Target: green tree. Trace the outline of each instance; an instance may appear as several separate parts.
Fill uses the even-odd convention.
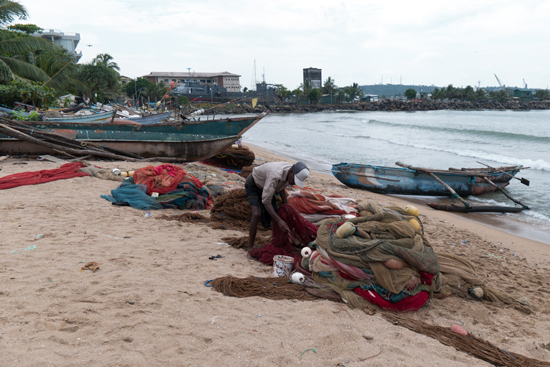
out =
[[[105,53],[104,54],[100,54],[95,57],[92,62],[93,65],[101,65],[109,69],[114,70],[119,73],[120,69],[117,63],[111,60],[115,59],[109,54]]]
[[[38,33],[42,33],[43,29],[34,24],[13,24],[15,25],[10,25],[6,28],[13,31],[19,31],[24,33],[28,35],[31,35],[38,32]]]
[[[151,82],[147,79],[143,78],[137,78],[137,82],[134,80],[132,80],[124,86],[124,91],[127,95],[129,97],[134,96],[134,94],[137,94],[137,91],[150,86]]]
[[[159,84],[151,83],[147,87],[143,88],[141,94],[146,97],[150,98],[152,102],[156,102],[160,100],[166,94],[168,90],[168,89],[167,85],[166,87],[163,81],[158,83]]]
[[[409,100],[414,99],[416,98],[417,92],[415,89],[409,88],[404,92],[405,97]]]
[[[321,92],[324,94],[332,94],[337,90],[337,86],[335,84],[334,80],[329,76],[325,82],[324,83],[323,87],[321,88]]]
[[[52,104],[56,96],[56,91],[48,86],[38,82],[32,82],[21,80],[14,80],[5,85],[0,85],[0,100],[6,104],[11,105],[15,102],[21,102],[31,104],[38,107]]]
[[[29,56],[40,50],[54,50],[59,47],[44,39],[30,36],[19,31],[13,31],[2,29],[0,31],[0,83],[8,83],[17,78],[20,78],[37,81],[45,81],[49,78],[47,74],[33,64],[28,62]],[[16,18],[22,19],[26,19],[27,15],[26,9],[18,2],[6,0],[0,0],[0,27],[5,27]]]
[[[475,92],[473,88],[469,85],[462,90],[461,91],[461,100],[465,101],[463,100],[471,101],[475,99]]]
[[[485,100],[487,99],[487,95],[484,89],[478,88],[475,92],[475,100],[480,101]]]
[[[458,98],[458,91],[456,88],[455,89],[451,83],[450,85],[448,85],[445,91],[445,98],[452,100]]]
[[[356,96],[357,97],[361,98],[364,94],[363,90],[362,89],[358,84],[359,83],[352,83],[352,85],[350,86],[344,87],[344,91],[346,95],[346,99],[348,102],[352,102],[356,100]]]
[[[33,64],[46,73],[49,77],[47,84],[58,91],[60,96],[69,93],[76,94],[85,87],[78,79],[79,67],[75,62],[75,59],[73,55],[69,54],[67,50],[63,48],[58,48],[54,50],[41,51],[34,56]]]
[[[179,96],[177,100],[179,105],[185,105],[190,104],[190,103],[189,99],[185,96]]]
[[[276,89],[276,90],[275,94],[279,97],[282,102],[286,101],[289,96],[290,96],[292,92],[282,85],[275,85]]]
[[[320,90],[316,88],[313,88],[307,95],[309,100],[311,104],[317,104],[322,94]]]
[[[116,97],[120,94],[120,85],[119,81],[120,77],[116,69],[113,66],[117,64],[109,61],[113,59],[107,54],[103,54],[109,56],[109,59],[105,58],[96,57],[93,61],[82,65],[79,73],[78,78],[84,85],[84,90],[86,93],[92,100],[104,103]],[[105,59],[109,62],[104,62]]]
[[[505,100],[507,98],[506,91],[501,89],[502,90],[496,91],[490,91],[489,94],[490,98],[494,100],[501,101]]]
[[[548,89],[539,89],[535,91],[534,97],[544,100],[549,99],[549,93]]]
[[[27,19],[28,14],[26,10],[22,5],[15,1],[5,0],[0,0],[0,24],[5,24],[13,22],[15,18],[19,18],[21,20]]]
[[[429,97],[433,100],[439,100],[443,99],[442,93],[440,89],[439,88],[435,88],[431,93],[431,97]]]

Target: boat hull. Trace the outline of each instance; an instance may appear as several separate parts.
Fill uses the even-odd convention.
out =
[[[179,141],[160,141],[152,140],[148,141],[140,140],[86,140],[105,147],[112,148],[129,153],[138,155],[145,158],[158,157],[173,157],[180,158],[184,161],[195,161],[209,158],[217,154],[226,149],[239,139],[239,136],[210,136],[206,140],[204,136],[202,139]],[[4,154],[8,154],[13,156],[22,155],[58,155],[59,152],[44,146],[18,140],[14,139],[7,139],[0,142],[0,151]]]
[[[388,167],[341,163],[333,165],[332,171],[335,177],[346,186],[366,190],[377,193],[407,195],[442,196],[451,196],[450,191],[428,174],[420,173],[410,169],[397,167]],[[459,196],[478,195],[494,192],[498,189],[484,181],[480,175],[467,174],[459,170],[451,171],[437,172],[437,176],[454,190]],[[487,177],[499,187],[502,188],[508,185],[511,177],[501,173],[487,173]],[[518,169],[506,172],[512,176],[518,173]]]

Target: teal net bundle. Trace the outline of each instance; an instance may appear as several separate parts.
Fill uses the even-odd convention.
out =
[[[111,191],[111,195],[102,195],[100,196],[116,205],[129,206],[143,210],[176,209],[202,210],[210,208],[212,201],[209,193],[206,189],[202,187],[202,183],[195,177],[186,173],[181,167],[166,164],[157,167],[149,166],[135,171],[134,175],[121,183],[117,189]],[[154,197],[150,195],[155,192],[160,196]]]

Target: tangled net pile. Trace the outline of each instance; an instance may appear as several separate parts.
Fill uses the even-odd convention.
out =
[[[172,216],[163,216],[162,219],[173,220],[190,223],[201,223],[206,224],[215,229],[224,229],[244,231],[248,231],[252,214],[251,208],[246,198],[246,193],[244,189],[235,189],[222,196],[218,196],[214,201],[209,218],[203,215],[196,213],[185,213]],[[262,231],[269,231],[260,225],[257,228]]]
[[[252,165],[255,159],[255,154],[248,148],[244,146],[236,148],[231,147],[225,150],[213,157],[207,159],[206,162],[209,163],[237,169],[241,169],[244,167]]]

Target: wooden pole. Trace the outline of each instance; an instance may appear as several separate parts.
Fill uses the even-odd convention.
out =
[[[432,172],[429,170],[424,169],[420,168],[416,168],[399,162],[394,163],[399,166],[407,168],[412,170],[416,170],[420,172],[422,172],[429,175],[433,178],[440,183],[451,192],[453,198],[456,198],[464,204],[466,208],[470,208],[472,206],[462,198],[447,184],[438,177]]]
[[[527,186],[529,186],[530,185],[530,181],[526,179],[522,178],[518,178],[507,173],[501,170],[499,170],[481,162],[477,161],[476,162],[481,164],[487,167],[496,171],[497,172],[502,173],[515,179],[520,180],[521,183]]]
[[[118,155],[102,151],[88,150],[79,150],[71,148],[64,147],[59,145],[40,140],[16,130],[9,127],[9,126],[0,123],[0,132],[8,136],[21,140],[30,142],[35,144],[44,146],[49,148],[53,150],[57,149],[63,152],[70,153],[76,155],[90,155],[113,159],[120,160],[125,160],[134,162],[139,160],[137,159],[131,158]]]
[[[517,204],[522,206],[525,209],[531,209],[517,200],[516,200],[510,196],[501,188],[495,184],[487,177],[483,177],[484,180],[493,186],[500,191],[508,198]]]
[[[80,149],[86,146],[98,151],[105,151],[110,152],[116,154],[123,155],[138,159],[142,159],[142,157],[138,155],[121,151],[117,149],[108,147],[101,147],[100,145],[89,142],[85,142],[70,138],[66,137],[62,135],[47,131],[27,125],[23,123],[5,119],[0,119],[8,125],[15,125],[24,132],[28,134],[36,135],[42,139],[51,141],[55,143],[70,145],[76,148]]]

